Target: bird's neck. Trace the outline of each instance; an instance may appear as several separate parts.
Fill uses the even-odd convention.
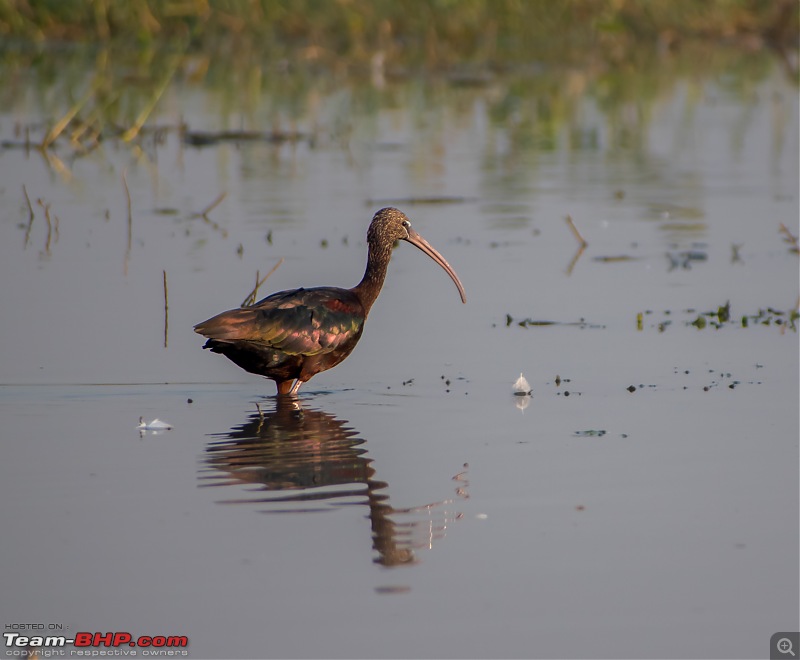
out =
[[[365,310],[365,315],[367,315],[378,296],[384,283],[391,254],[391,245],[387,250],[375,249],[370,245],[367,261],[367,265],[361,281],[351,290],[357,295]]]

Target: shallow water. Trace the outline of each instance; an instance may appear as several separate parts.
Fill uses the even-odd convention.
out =
[[[675,76],[643,99],[631,88],[615,97],[598,79],[552,108],[536,79],[511,75],[465,89],[439,78],[369,83],[306,81],[297,101],[268,86],[239,106],[211,86],[176,79],[148,122],[166,129],[131,146],[113,138],[77,158],[62,139],[52,160],[18,146],[0,149],[0,318],[1,520],[0,622],[60,624],[78,631],[189,636],[192,657],[762,657],[773,632],[795,628],[798,617],[798,339],[788,317],[798,301],[798,260],[778,228],[798,234],[798,107],[796,91],[775,64],[762,71],[721,70],[703,79]],[[260,275],[284,259],[260,293],[301,286],[356,284],[364,268],[366,227],[375,209],[397,204],[459,273],[468,294],[463,306],[446,274],[406,243],[399,247],[360,344],[349,360],[304,385],[299,408],[277,406],[272,385],[203,350],[192,324],[242,302]],[[20,130],[60,116],[43,81],[33,76],[4,95],[0,139],[19,142]],[[197,131],[289,126],[306,136],[295,142],[235,141],[193,148],[175,128],[182,119]],[[167,420],[175,428],[156,434],[136,430],[139,418]],[[524,371],[533,397],[514,397],[511,386]],[[568,214],[588,245],[582,252],[566,220]],[[711,314],[730,302],[730,321]],[[224,199],[204,217],[197,215],[224,193]]]

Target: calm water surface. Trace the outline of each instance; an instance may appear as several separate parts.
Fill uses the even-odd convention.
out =
[[[440,77],[390,81],[303,79],[234,93],[178,75],[165,90],[140,137],[129,145],[112,135],[84,154],[61,135],[48,156],[24,146],[25,135],[38,142],[81,92],[93,68],[66,58],[62,77],[5,69],[0,152],[0,416],[2,420],[0,622],[62,624],[69,631],[188,635],[190,657],[765,657],[771,633],[796,628],[798,617],[798,338],[789,318],[798,301],[798,261],[779,226],[798,234],[798,93],[775,63],[754,71],[731,66],[702,77],[649,72],[652,86],[574,73],[567,79],[508,74],[465,88]],[[192,325],[242,301],[262,274],[284,259],[260,293],[299,286],[354,285],[364,270],[366,228],[373,211],[389,203],[400,207],[458,271],[468,293],[465,307],[444,272],[407,244],[399,246],[359,347],[345,363],[307,383],[298,406],[276,404],[272,385],[203,350]],[[296,131],[295,140],[230,140],[199,147],[176,128],[184,120],[192,131]],[[175,428],[159,433],[137,431],[138,418],[167,420]],[[532,398],[511,394],[520,371],[530,380]],[[588,245],[582,252],[565,218],[568,214]],[[145,101],[126,98],[133,118]]]

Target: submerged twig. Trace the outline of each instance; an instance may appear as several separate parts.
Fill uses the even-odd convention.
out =
[[[281,258],[264,277],[259,280],[259,272],[256,273],[256,282],[255,286],[248,296],[244,300],[240,306],[243,308],[251,306],[254,304],[256,299],[258,290],[260,286],[278,269],[285,259]]]
[[[29,213],[29,220],[25,235],[24,246],[25,248],[29,245],[32,228],[33,221],[35,216],[33,208],[25,185],[22,185],[23,192],[27,205]]]
[[[45,246],[45,254],[49,256],[50,252],[51,240],[52,236],[53,224],[50,215],[50,204],[46,203],[40,197],[37,201],[44,211],[45,218],[47,225],[47,234]]]
[[[572,272],[579,259],[586,249],[586,244],[580,245],[578,249],[572,258],[566,270],[566,275],[571,275]]]
[[[259,437],[263,426],[266,422],[266,418],[264,413],[259,402],[254,402],[258,412],[258,417],[259,419],[258,424],[255,430],[255,437]]]

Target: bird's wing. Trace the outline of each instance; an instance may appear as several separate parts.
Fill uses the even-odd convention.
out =
[[[358,298],[350,290],[325,287],[279,292],[261,300],[253,306],[227,311],[195,326],[195,331],[211,339],[222,341],[248,341],[275,349],[291,355],[313,355],[331,352],[348,340],[360,334],[364,321],[364,310]]]

